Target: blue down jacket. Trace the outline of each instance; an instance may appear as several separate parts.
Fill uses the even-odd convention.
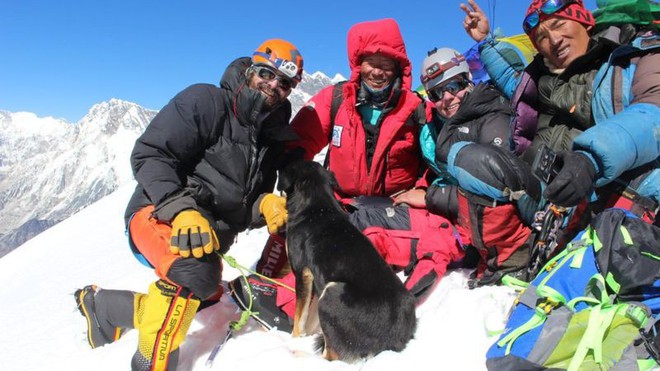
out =
[[[598,171],[595,186],[600,187],[610,183],[619,177],[626,178],[626,172],[635,172],[644,167],[644,179],[635,182],[636,191],[641,195],[660,201],[660,115],[660,36],[656,33],[648,33],[638,36],[628,43],[618,44],[620,28],[612,27],[602,33],[593,37],[589,50],[604,50],[596,48],[606,43],[615,44],[606,54],[601,63],[594,64],[592,70],[584,73],[582,80],[589,83],[568,92],[576,96],[575,103],[568,106],[583,111],[573,115],[576,119],[561,121],[573,133],[568,148],[585,153],[592,161]],[[512,124],[512,150],[522,155],[539,134],[536,127],[539,116],[544,114],[540,96],[542,88],[536,88],[543,77],[550,74],[546,67],[543,72],[542,59],[537,57],[528,67],[508,56],[513,55],[506,44],[489,38],[480,47],[482,61],[493,82],[506,96],[511,98],[515,114]],[[573,77],[564,76],[571,73],[571,68],[579,59],[556,77],[564,82],[574,81]],[[591,97],[589,105],[580,106],[579,102],[587,96]],[[556,117],[563,113],[552,112]]]

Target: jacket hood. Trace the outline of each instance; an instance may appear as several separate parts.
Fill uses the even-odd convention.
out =
[[[251,59],[248,57],[242,57],[232,61],[229,65],[225,70],[223,75],[220,81],[221,88],[236,92],[238,91],[241,85],[246,84],[245,72],[247,68],[251,66]]]
[[[412,84],[411,71],[411,64],[408,58],[404,42],[398,25],[394,19],[389,18],[380,20],[359,23],[351,27],[348,32],[347,45],[349,64],[351,71],[350,81],[358,83],[360,80],[360,64],[363,56],[370,54],[380,53],[397,61],[401,70],[402,88],[406,90],[411,89]]]

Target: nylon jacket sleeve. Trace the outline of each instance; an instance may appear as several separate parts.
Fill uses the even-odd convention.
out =
[[[427,210],[435,214],[443,216],[451,220],[455,221],[458,215],[458,201],[457,186],[449,184],[438,184],[434,183],[428,187],[427,192],[425,197],[426,207]]]
[[[185,89],[176,96],[165,106],[160,111],[137,140],[131,155],[131,163],[135,178],[142,186],[150,199],[157,207],[166,202],[169,197],[179,194],[183,191],[186,175],[195,165],[199,160],[207,147],[207,142],[215,124],[219,120],[216,116],[218,101],[217,88],[211,85],[198,84]]]
[[[484,66],[494,85],[509,99],[511,99],[516,88],[520,82],[525,63],[519,56],[517,51],[507,43],[499,42],[489,35],[486,39],[480,46],[480,58]]]
[[[597,166],[598,173],[595,185],[599,187],[611,182],[626,171],[654,160],[660,156],[660,108],[656,105],[645,103],[631,104],[625,110],[590,128],[574,139],[573,149],[587,153]]]
[[[291,125],[300,138],[298,141],[290,142],[286,147],[291,151],[301,148],[305,151],[304,159],[308,160],[312,160],[323,148],[329,144],[332,127],[330,112],[333,92],[333,86],[328,86],[320,91],[314,96],[301,108],[293,119]]]
[[[595,185],[599,187],[609,183],[626,171],[654,160],[660,156],[660,66],[660,54],[651,53],[639,58],[631,86],[632,103],[618,113],[601,121],[577,137],[574,141],[573,149],[582,151],[590,157],[598,169],[598,173]]]

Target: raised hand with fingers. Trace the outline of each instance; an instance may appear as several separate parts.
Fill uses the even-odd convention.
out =
[[[208,220],[196,210],[189,209],[180,212],[172,221],[172,231],[170,243],[170,249],[172,253],[180,255],[182,257],[187,258],[191,256],[191,251],[194,258],[200,258],[206,254],[210,254],[220,249],[220,245],[217,237]]]
[[[469,6],[463,3],[460,4],[460,8],[466,13],[463,23],[464,28],[466,32],[471,38],[477,42],[479,42],[485,39],[490,31],[489,20],[483,11],[474,0],[468,0]]]

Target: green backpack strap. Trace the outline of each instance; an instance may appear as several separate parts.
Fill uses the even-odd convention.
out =
[[[529,286],[529,282],[524,281],[520,279],[516,278],[509,274],[505,274],[501,279],[502,284],[508,287],[513,289],[518,292],[520,292],[524,290]]]
[[[496,344],[500,347],[506,346],[505,354],[509,355],[513,345],[519,337],[539,326],[543,325],[552,311],[560,305],[568,305],[565,298],[556,290],[546,284],[549,279],[558,271],[562,265],[569,264],[575,268],[579,268],[582,264],[584,254],[591,240],[589,236],[586,232],[581,239],[571,243],[560,253],[547,262],[541,271],[548,271],[548,274],[535,287],[533,284],[524,282],[508,276],[504,276],[502,281],[508,286],[513,288],[521,292],[514,302],[514,305],[523,304],[530,308],[534,308],[534,313],[528,321],[521,325],[499,340]]]
[[[541,326],[547,319],[548,314],[543,307],[539,306],[535,308],[535,312],[533,316],[525,323],[521,325],[517,328],[498,341],[497,344],[500,348],[506,345],[506,349],[505,353],[506,355],[510,354],[512,346],[519,337],[539,326]]]
[[[589,280],[587,284],[587,289],[585,290],[588,295],[576,297],[571,300],[566,304],[572,311],[576,311],[575,307],[578,302],[586,302],[595,305],[606,303],[611,304],[612,300],[608,295],[604,277],[599,273],[595,273]]]
[[[604,333],[609,327],[618,308],[615,306],[600,304],[589,309],[591,311],[585,332],[579,343],[567,370],[572,371],[578,370],[589,351],[593,349],[594,359],[598,364],[602,363],[602,341]]]
[[[599,365],[603,365],[603,343],[606,333],[610,328],[616,315],[624,316],[631,320],[634,326],[638,328],[644,328],[650,317],[649,311],[642,305],[638,305],[634,303],[630,303],[612,304],[607,302],[592,307],[588,310],[590,311],[587,327],[577,347],[574,355],[566,371],[574,371],[579,369],[590,350],[593,352],[594,361]]]

